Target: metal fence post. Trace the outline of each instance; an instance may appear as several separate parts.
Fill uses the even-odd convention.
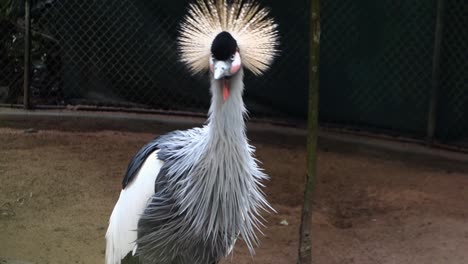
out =
[[[24,21],[25,25],[24,40],[24,78],[23,82],[24,94],[23,103],[25,109],[30,109],[30,90],[31,68],[31,21],[30,14],[31,0],[25,0],[25,16]]]
[[[441,49],[441,44],[443,36],[443,20],[444,0],[437,0],[437,13],[435,29],[434,47],[433,56],[431,91],[430,97],[428,114],[427,135],[427,141],[430,145],[434,140],[435,133],[437,122],[437,108],[439,92],[440,65]]]

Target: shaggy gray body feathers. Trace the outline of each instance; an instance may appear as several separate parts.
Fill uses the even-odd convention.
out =
[[[137,254],[143,263],[162,264],[204,264],[217,262],[229,253],[238,237],[244,240],[252,254],[258,240],[255,232],[262,225],[260,213],[271,209],[263,194],[261,181],[268,179],[258,166],[253,154],[254,150],[247,142],[244,119],[245,110],[242,98],[243,82],[243,72],[232,79],[231,98],[224,103],[220,94],[220,83],[212,80],[212,89],[213,97],[207,126],[183,131],[176,131],[157,138],[142,149],[130,164],[129,171],[137,171],[138,164],[144,159],[144,153],[148,154],[157,149],[158,159],[165,161],[155,182],[155,193],[138,223],[138,247]],[[127,175],[125,182],[131,181],[131,175]]]
[[[184,131],[176,131],[160,137],[145,146],[140,152],[149,154],[151,149],[159,149],[158,158],[164,162],[155,184],[155,193],[138,224],[138,247],[137,254],[143,263],[166,264],[200,264],[215,263],[228,254],[239,235],[251,248],[258,242],[255,233],[259,224],[257,208],[264,208],[268,207],[259,188],[259,181],[266,177],[257,167],[254,158],[250,155],[252,148],[245,149],[236,147],[226,149],[220,146],[228,142],[218,142],[218,146],[209,146],[206,141],[208,126]],[[249,152],[247,156],[240,152]]]

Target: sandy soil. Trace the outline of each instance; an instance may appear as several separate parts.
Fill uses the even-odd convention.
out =
[[[411,160],[384,153],[371,152],[336,151],[322,148],[318,156],[319,174],[314,201],[313,230],[313,263],[339,264],[350,263],[468,263],[468,172],[449,166],[434,166],[429,162]],[[109,215],[120,191],[120,183],[130,157],[146,142],[152,138],[152,134],[109,131],[101,132],[87,132],[29,131],[0,128],[0,263],[11,263],[12,259],[40,263],[103,263],[105,243],[104,235]],[[303,179],[305,168],[305,150],[301,141],[275,140],[257,140],[252,141],[257,148],[257,155],[272,178],[267,184],[266,193],[279,214],[265,216],[269,223],[255,257],[251,257],[242,243],[238,243],[234,255],[223,263],[295,263]],[[280,224],[285,219],[288,225]]]

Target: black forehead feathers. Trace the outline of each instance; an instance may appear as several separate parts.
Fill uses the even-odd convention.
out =
[[[231,34],[225,31],[223,31],[216,36],[212,43],[211,50],[211,52],[216,60],[226,60],[230,58],[236,52],[237,48],[237,41],[233,38]]]

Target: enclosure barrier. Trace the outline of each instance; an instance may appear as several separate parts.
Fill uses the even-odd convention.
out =
[[[203,115],[209,106],[209,84],[204,76],[191,76],[180,62],[176,43],[178,26],[187,6],[186,0],[162,1],[140,0],[133,1],[49,0],[0,0],[0,104],[4,106],[34,108],[63,108],[69,105],[88,110],[116,110],[146,112],[181,113]],[[468,150],[468,32],[465,0],[353,1],[327,0],[322,3],[322,23],[320,75],[320,121],[323,127],[353,132],[357,131],[402,136],[408,139],[464,150]],[[268,6],[279,25],[281,45],[281,53],[269,71],[260,79],[247,73],[245,96],[250,116],[257,119],[282,120],[289,122],[304,122],[307,108],[308,14],[309,0],[287,1],[259,1]]]

